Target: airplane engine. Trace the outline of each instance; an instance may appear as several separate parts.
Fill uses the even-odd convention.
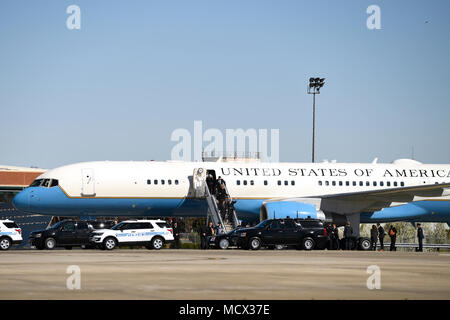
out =
[[[324,212],[316,209],[316,207],[312,204],[293,201],[272,201],[264,203],[263,204],[260,209],[260,222],[267,219],[278,218],[310,218],[324,220],[326,219]]]

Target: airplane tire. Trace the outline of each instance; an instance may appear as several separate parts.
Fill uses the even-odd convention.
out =
[[[366,238],[360,238],[359,240],[359,244],[358,246],[359,250],[366,251],[370,250],[371,248],[371,243],[370,239]]]

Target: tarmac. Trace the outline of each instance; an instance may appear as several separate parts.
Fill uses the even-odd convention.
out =
[[[112,251],[74,249],[70,251],[64,250],[45,251],[31,250],[13,250],[0,253],[0,299],[162,299],[167,300],[192,299],[196,300],[217,299],[358,299],[376,300],[381,299],[450,299],[450,253],[331,251],[263,250],[257,251],[235,250],[173,250],[119,249]],[[68,266],[79,266],[80,274],[78,283],[74,275]],[[379,282],[374,278],[379,274]],[[80,289],[76,288],[79,282]]]

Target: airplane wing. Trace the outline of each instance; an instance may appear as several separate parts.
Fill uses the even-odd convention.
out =
[[[450,195],[450,192],[445,188],[450,188],[450,183],[442,184],[422,185],[407,187],[403,187],[356,192],[327,195],[322,195],[305,198],[275,198],[267,200],[266,202],[287,201],[292,201],[302,203],[308,203],[325,212],[331,212],[341,214],[349,214],[365,212],[371,212],[378,211],[384,208],[390,207],[392,203],[405,203],[413,201],[415,197],[437,197]]]
[[[321,199],[321,209],[325,211],[329,211],[337,213],[345,213],[370,212],[377,211],[390,206],[392,202],[410,202],[414,200],[414,197],[439,197],[447,194],[447,192],[443,189],[450,188],[450,183],[445,183],[441,184],[422,185],[407,187],[392,188],[369,191],[356,192],[319,196]]]

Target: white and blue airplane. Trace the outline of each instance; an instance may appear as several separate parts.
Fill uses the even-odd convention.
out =
[[[126,162],[106,161],[77,163],[46,171],[14,198],[13,205],[18,209],[28,213],[61,216],[95,217],[100,216],[146,216],[151,217],[206,216],[207,201],[195,197],[194,177],[200,168],[217,178],[221,176],[225,180],[230,196],[236,201],[235,206],[239,219],[259,218],[308,217],[321,219],[341,225],[348,221],[357,227],[360,223],[393,221],[450,222],[450,165],[425,164],[409,159],[401,159],[389,164],[375,163],[339,163],[333,162],[311,163],[266,163],[255,161],[230,161],[220,159],[215,162],[148,161],[138,162]]]

